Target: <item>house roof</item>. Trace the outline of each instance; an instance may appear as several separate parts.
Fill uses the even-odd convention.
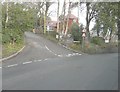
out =
[[[69,17],[69,18],[73,19],[77,19],[77,17],[76,16],[72,14],[68,14],[66,17],[66,19],[68,15]]]

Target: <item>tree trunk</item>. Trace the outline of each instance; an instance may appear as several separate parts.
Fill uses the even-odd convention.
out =
[[[46,34],[46,14],[44,14],[44,34]]]
[[[90,36],[89,27],[89,23],[87,23],[86,30],[86,35],[87,33],[86,37],[87,35],[87,40],[90,41]]]
[[[58,0],[58,4],[57,15],[57,34],[59,31],[59,0]]]
[[[79,23],[79,13],[80,7],[79,9],[80,4],[80,0],[78,2],[78,25]]]
[[[86,9],[87,7],[86,16],[86,33],[87,31],[86,35],[87,33],[86,37],[87,35],[87,40],[90,41],[90,34],[89,30],[90,20],[88,16],[89,16],[89,4],[91,3],[86,3]]]
[[[46,22],[47,16],[48,8],[47,3],[48,2],[46,2],[44,14],[44,34],[46,34],[46,30],[47,22],[46,24],[47,20]]]
[[[67,22],[65,32],[65,37],[67,35],[68,29],[69,18],[70,10],[70,4],[71,4],[70,0],[69,0],[69,4],[68,11]]]
[[[97,35],[99,38],[99,30],[97,28]]]
[[[6,2],[6,17],[5,24],[5,28],[7,28],[8,18],[8,2]]]
[[[112,36],[112,32],[113,34],[112,28],[110,31],[110,35],[109,42],[111,42]]]
[[[64,34],[65,26],[65,11],[66,5],[65,4],[65,0],[64,1],[63,8],[64,12],[63,17],[64,15],[63,24],[62,34]]]

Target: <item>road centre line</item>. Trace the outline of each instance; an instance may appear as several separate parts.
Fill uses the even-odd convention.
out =
[[[63,55],[58,55],[58,57],[63,57]]]
[[[39,61],[43,61],[41,60],[36,60]]]
[[[31,63],[34,61],[30,61],[28,62],[24,62],[21,64],[26,64]]]
[[[8,67],[11,67],[16,66],[19,64],[15,64],[11,65],[6,66]]]
[[[49,59],[46,59],[48,58],[44,59],[45,61]]]
[[[35,60],[32,62],[38,62],[40,60]]]
[[[68,57],[78,55],[83,55],[78,53],[77,53],[73,53],[71,54],[63,55],[59,55],[55,54],[59,57],[65,57],[63,56]],[[21,63],[23,64],[28,64],[34,62],[36,62],[45,61],[49,59],[47,58],[45,59],[41,60],[43,59],[39,60],[37,60],[25,62]],[[14,64],[6,66],[7,67],[11,67],[18,66],[18,64]],[[0,68],[2,68],[1,66]],[[46,48],[47,48],[47,47],[46,46]],[[49,49],[49,48],[48,47],[48,49]]]

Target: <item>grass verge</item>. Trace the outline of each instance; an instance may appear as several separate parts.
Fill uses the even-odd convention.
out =
[[[104,44],[100,46],[98,45],[96,45],[92,43],[89,44],[89,46],[85,46],[83,49],[82,46],[79,44],[74,43],[74,44],[69,45],[70,48],[79,52],[79,51],[90,54],[96,54],[109,53],[114,53],[118,52],[118,43],[114,43]]]
[[[7,57],[15,53],[21,49],[24,45],[24,43],[22,42],[20,43],[15,43],[14,45],[12,44],[7,44],[9,43],[2,45],[2,58]]]

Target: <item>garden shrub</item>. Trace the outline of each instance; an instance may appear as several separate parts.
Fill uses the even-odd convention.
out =
[[[72,36],[74,41],[80,41],[81,42],[82,41],[82,37],[80,28],[79,28],[78,24],[75,23],[74,22],[70,28],[71,32],[72,32]]]
[[[103,38],[101,37],[96,36],[91,39],[91,43],[93,43],[97,45],[103,45],[105,43]]]

